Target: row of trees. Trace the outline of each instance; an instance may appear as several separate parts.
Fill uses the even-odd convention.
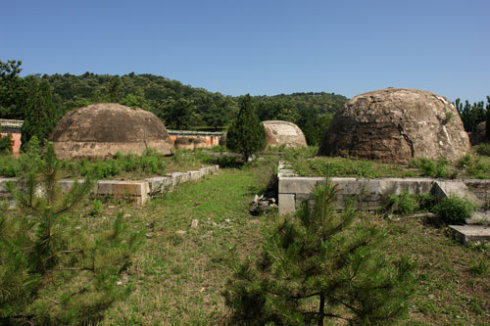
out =
[[[467,132],[473,132],[477,130],[477,125],[484,121],[487,121],[486,126],[486,138],[490,140],[490,96],[486,96],[486,101],[480,101],[470,104],[467,100],[463,103],[458,97],[455,101],[454,104],[462,120],[464,127]]]
[[[191,87],[174,80],[149,74],[129,74],[121,76],[102,75],[87,73],[77,76],[69,74],[35,75],[20,77],[21,61],[11,60],[0,63],[0,118],[26,119],[23,142],[34,135],[42,139],[47,137],[58,120],[69,110],[99,102],[117,102],[128,106],[139,107],[151,111],[164,121],[169,129],[197,129],[218,130],[227,128],[238,111],[238,104],[244,96],[235,97],[209,92],[204,89]],[[326,93],[295,93],[290,95],[262,96],[251,97],[256,104],[257,114],[261,120],[286,120],[296,123],[302,128],[309,144],[318,144],[333,114],[346,100],[344,96]]]
[[[99,102],[117,102],[128,106],[139,107],[151,111],[164,121],[169,129],[196,129],[218,130],[227,128],[238,111],[238,106],[243,97],[225,96],[219,93],[212,93],[201,88],[194,88],[166,78],[149,74],[138,74],[131,73],[123,76],[103,75],[88,73],[77,76],[69,74],[35,75],[20,77],[21,61],[11,60],[7,62],[0,61],[0,118],[21,119],[27,120],[24,126],[22,142],[26,143],[34,134],[40,139],[46,139],[58,120],[69,110]],[[256,96],[251,98],[255,105],[256,112],[260,120],[284,120],[296,123],[303,131],[309,145],[318,145],[329,126],[335,113],[346,101],[346,97],[332,93],[310,93],[281,94],[273,96]],[[474,131],[479,123],[487,119],[487,112],[490,112],[490,97],[485,101],[471,103],[457,99],[454,103],[463,121],[465,129],[469,132]]]

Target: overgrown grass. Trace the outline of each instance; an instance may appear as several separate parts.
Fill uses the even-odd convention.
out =
[[[128,297],[117,302],[106,311],[102,325],[219,325],[228,323],[228,315],[222,294],[227,278],[232,274],[231,265],[235,258],[256,255],[264,234],[280,218],[273,214],[255,218],[248,213],[249,203],[258,191],[265,189],[269,174],[260,161],[238,169],[224,169],[214,176],[197,183],[182,184],[175,191],[153,199],[147,206],[140,208],[123,203],[103,202],[102,207],[89,201],[77,213],[84,217],[83,227],[95,234],[110,229],[116,212],[123,211],[128,229],[143,235],[143,240],[133,258],[133,265],[128,268],[118,286],[133,289]],[[425,221],[413,218],[388,220],[376,215],[365,216],[390,236],[384,249],[387,253],[394,256],[407,255],[416,261],[417,289],[413,304],[410,309],[410,319],[401,323],[411,325],[483,325],[487,322],[490,306],[488,301],[489,279],[486,264],[480,262],[489,260],[486,246],[466,247],[447,237],[445,228],[435,228],[425,225]],[[59,287],[76,285],[57,280]],[[191,222],[198,219],[198,226],[192,229]]]
[[[459,160],[455,162],[450,162],[446,159],[432,160],[424,158],[414,159],[408,165],[398,164],[391,164],[353,158],[333,157],[316,157],[317,147],[309,147],[304,149],[294,150],[287,150],[284,157],[292,166],[297,173],[302,176],[357,177],[369,178],[390,177],[426,177],[450,179],[459,178],[478,178],[483,179],[490,178],[490,157],[467,154]]]
[[[125,155],[118,153],[112,158],[91,160],[87,159],[60,160],[61,168],[61,177],[68,178],[86,177],[89,176],[96,179],[105,179],[109,178],[118,179],[134,179],[158,175],[164,175],[168,173],[179,171],[185,171],[201,167],[204,160],[211,161],[205,154],[199,155],[195,155],[191,152],[183,151],[177,151],[171,156],[166,156],[150,149],[141,155],[129,154]],[[22,167],[21,160],[25,159],[25,154],[18,156],[4,155],[0,157],[0,176],[5,177],[17,177],[22,171]]]

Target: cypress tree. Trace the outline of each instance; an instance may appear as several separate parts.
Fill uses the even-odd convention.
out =
[[[48,81],[44,80],[41,81],[33,80],[28,83],[26,95],[25,120],[22,129],[22,144],[26,144],[32,136],[36,136],[43,143],[47,140],[56,123],[56,117],[57,109],[54,101],[52,89]]]
[[[251,98],[248,93],[242,100],[240,104],[240,108],[237,116],[233,121],[227,133],[227,147],[231,150],[242,155],[245,162],[247,162],[251,155],[263,150],[266,145],[266,133],[264,128],[255,112],[255,108],[252,104]]]
[[[269,236],[257,260],[250,259],[239,265],[233,277],[229,280],[224,294],[227,305],[232,309],[232,324],[260,325],[269,324],[286,325],[323,324],[327,320],[340,322],[352,325],[369,325],[392,324],[407,312],[410,298],[414,288],[413,273],[413,264],[405,258],[395,261],[388,258],[380,246],[384,237],[383,233],[363,220],[355,221],[360,215],[353,205],[347,205],[342,213],[337,213],[335,205],[335,187],[328,183],[314,192],[314,206],[307,204],[303,205],[294,218],[286,218]]]

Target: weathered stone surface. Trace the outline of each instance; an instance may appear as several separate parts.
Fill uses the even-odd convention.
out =
[[[484,179],[466,179],[462,180],[465,184],[471,191],[472,193],[476,195],[483,204],[483,208],[489,209],[490,207],[490,180]]]
[[[281,215],[292,214],[295,212],[296,208],[296,204],[295,195],[293,194],[280,194],[278,195],[279,207],[279,212]]]
[[[389,88],[358,95],[348,101],[336,114],[330,128],[327,132],[319,150],[319,155],[338,155],[378,160],[386,162],[395,162],[406,163],[410,158],[424,157],[435,159],[443,157],[453,160],[457,159],[470,150],[469,139],[456,109],[447,98],[422,90]]]
[[[279,179],[279,193],[309,194],[319,183],[325,182],[325,178],[321,177],[283,177]]]
[[[455,237],[461,242],[465,244],[467,243],[481,241],[487,242],[490,241],[490,226],[474,225],[450,225],[449,227],[452,231]]]
[[[198,179],[202,178],[202,172],[199,170],[191,170],[193,171],[189,171],[190,175],[190,180],[193,181],[200,180]]]
[[[267,121],[263,121],[262,123],[265,129],[267,135],[266,140],[267,146],[278,146],[283,145],[287,147],[303,147],[307,145],[304,134],[298,126],[293,123],[285,121],[277,120],[269,120]]]
[[[439,199],[447,198],[451,196],[456,196],[470,200],[474,204],[479,207],[483,204],[467,187],[464,182],[460,181],[446,181],[436,180],[430,192],[434,196]]]
[[[150,188],[151,192],[153,193],[171,190],[174,186],[172,177],[166,176],[159,176],[157,177],[147,178],[146,180],[148,181]]]
[[[129,181],[107,180],[102,180],[98,182],[97,195],[105,196],[109,196],[117,198],[123,198],[135,201],[135,202],[142,206],[148,199],[148,193],[150,192],[149,183],[146,181]]]
[[[163,154],[169,154],[172,146],[166,129],[160,119],[150,112],[140,109],[135,109],[115,103],[98,103],[69,112],[58,123],[51,136],[58,158],[74,158],[78,157],[101,158],[111,157],[118,152],[123,153],[129,153],[142,154],[145,149],[150,147]]]

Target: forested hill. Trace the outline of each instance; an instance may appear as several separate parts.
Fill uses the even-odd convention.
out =
[[[19,62],[2,63],[0,78],[0,90],[4,92],[0,96],[0,118],[30,119],[37,121],[44,120],[41,135],[47,133],[54,123],[70,110],[98,102],[118,102],[125,105],[141,107],[154,113],[163,120],[169,129],[221,129],[227,126],[237,111],[240,97],[227,96],[219,93],[213,93],[201,88],[195,88],[161,76],[131,73],[123,76],[101,75],[87,72],[81,75],[61,74],[47,75],[30,75],[22,78],[18,76],[21,69]],[[263,120],[286,120],[296,123],[303,129],[310,144],[318,144],[333,114],[346,100],[344,96],[322,92],[320,93],[296,93],[288,95],[283,94],[272,96],[255,96],[254,101],[259,117]],[[27,133],[38,134],[36,130],[27,131]],[[38,112],[41,107],[47,112]],[[36,129],[35,125],[27,127]]]

